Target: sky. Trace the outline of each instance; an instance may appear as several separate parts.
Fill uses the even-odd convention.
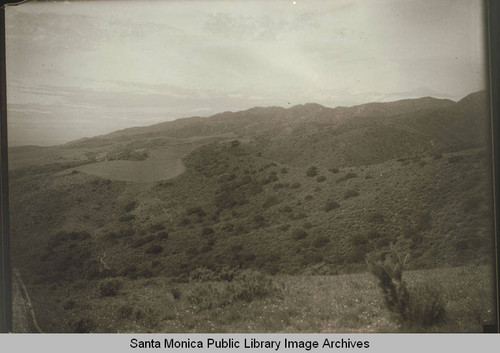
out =
[[[134,126],[143,126],[190,116],[208,116],[225,111],[238,111],[257,106],[290,106],[312,102],[332,107],[428,96],[458,100],[470,93],[486,88],[483,8],[481,0],[342,0],[300,1],[276,0],[128,1],[70,1],[30,2],[6,9],[7,89],[9,145],[56,145],[84,137],[91,137]]]

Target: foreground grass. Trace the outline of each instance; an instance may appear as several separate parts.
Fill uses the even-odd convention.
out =
[[[488,267],[472,266],[467,267],[414,271],[407,272],[404,278],[409,287],[427,284],[437,289],[446,302],[446,320],[437,326],[427,327],[399,326],[384,305],[380,291],[373,276],[367,273],[331,276],[276,276],[271,279],[268,296],[260,296],[250,300],[227,300],[229,282],[174,283],[164,278],[145,279],[132,281],[123,279],[121,288],[116,296],[103,297],[99,291],[99,281],[78,282],[68,286],[51,286],[41,285],[31,288],[39,323],[45,331],[60,332],[74,331],[107,332],[393,332],[416,331],[441,332],[482,332],[482,325],[494,321],[492,279]]]

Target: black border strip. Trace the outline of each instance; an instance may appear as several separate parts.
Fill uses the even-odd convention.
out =
[[[8,202],[9,198],[8,191],[8,162],[7,139],[7,113],[6,90],[6,59],[5,36],[5,10],[2,6],[0,9],[0,99],[0,149],[1,153],[0,166],[1,175],[0,178],[0,217],[1,237],[0,260],[0,332],[12,332],[12,282],[10,256],[9,218],[8,207]]]
[[[499,92],[500,70],[499,71],[500,53],[500,1],[496,0],[487,0],[488,47],[488,55],[490,100],[493,152],[493,180],[494,194],[495,226],[495,272],[496,306],[495,310],[496,314],[496,324],[494,328],[485,329],[486,332],[500,332],[500,282],[499,278],[500,270],[500,118],[499,113],[500,109]]]

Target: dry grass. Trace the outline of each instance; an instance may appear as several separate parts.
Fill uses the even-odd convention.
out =
[[[141,279],[133,281],[123,279],[123,287],[116,297],[100,297],[98,290],[98,281],[91,281],[86,284],[87,291],[73,291],[70,299],[76,302],[75,309],[64,310],[62,301],[51,306],[36,304],[37,299],[49,302],[54,298],[61,298],[61,289],[38,286],[35,307],[42,307],[44,311],[37,311],[40,323],[45,330],[59,332],[72,331],[81,318],[89,319],[96,323],[95,332],[391,332],[414,331],[441,332],[481,332],[483,324],[493,322],[493,309],[492,284],[489,267],[465,267],[405,272],[404,279],[410,289],[428,284],[445,299],[447,316],[441,324],[424,328],[417,326],[400,326],[386,308],[375,278],[369,273],[331,276],[272,276],[272,284],[265,284],[277,289],[247,300],[229,300],[231,282],[173,283],[166,279]],[[200,291],[205,296],[201,304],[191,298]],[[127,316],[123,316],[123,307],[127,307]]]

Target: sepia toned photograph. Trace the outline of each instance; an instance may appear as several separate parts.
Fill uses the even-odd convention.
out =
[[[5,8],[9,201],[14,332],[79,333],[326,333],[483,332],[488,325],[496,325],[492,148],[485,2],[478,0],[306,0],[108,1],[31,1]]]

